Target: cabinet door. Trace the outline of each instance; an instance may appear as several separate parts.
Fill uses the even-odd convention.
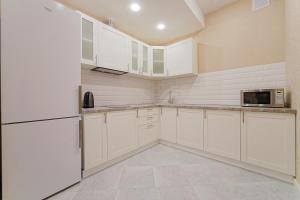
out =
[[[115,70],[124,71],[129,71],[130,57],[130,42],[128,38],[124,35],[110,27],[103,24],[99,22],[98,25],[99,30],[98,39],[98,47],[97,58],[98,66]]]
[[[134,110],[130,111],[128,111],[112,112],[107,114],[107,122],[108,142],[108,159],[110,160],[125,154],[137,148],[137,112]]]
[[[145,75],[151,75],[150,70],[150,47],[145,45],[142,45],[142,61],[141,65],[142,69],[142,74]]]
[[[140,50],[139,46],[140,46],[138,42],[132,40],[131,43],[131,55],[130,68],[130,72],[132,73],[139,74],[140,70]]]
[[[244,112],[244,122],[242,128],[242,160],[248,163],[274,170],[291,175],[295,175],[295,115],[291,114],[279,113],[270,113],[248,112]]]
[[[97,48],[96,50],[97,44],[96,46],[97,43],[96,38],[97,40],[97,36],[96,31],[97,33],[96,27],[97,21],[94,19],[86,15],[82,14],[81,15],[81,20],[82,26],[81,25],[82,32],[81,37],[82,51],[81,49],[82,54],[82,58],[81,62],[84,64],[91,65],[96,65],[96,54]]]
[[[145,109],[140,109],[138,113],[139,113],[139,145],[142,146],[146,145],[159,139],[160,125],[160,109],[156,108],[147,108]]]
[[[165,47],[154,47],[153,46],[152,51],[153,60],[152,58],[153,69],[153,73],[152,71],[153,76],[163,76],[167,75],[166,64],[165,66],[166,52]]]
[[[204,125],[204,111],[202,110],[188,109],[179,109],[178,112],[178,124],[177,139],[177,143],[185,146],[201,150],[203,150]]]
[[[167,67],[169,74],[167,75],[172,76],[188,74],[194,73],[193,72],[195,63],[194,56],[195,51],[193,39],[188,39],[169,46],[167,48]]]
[[[140,125],[139,128],[139,144],[140,146],[144,146],[151,143],[157,140],[158,140],[159,126],[159,122],[152,122],[154,123]]]
[[[204,150],[207,152],[237,160],[240,160],[240,113],[239,111],[226,111],[208,110],[205,115],[204,134]]]
[[[177,109],[175,108],[162,108],[162,114],[161,119],[162,117],[161,126],[162,130],[161,131],[161,139],[174,143],[178,142],[177,141]]]
[[[84,116],[83,127],[84,132],[83,133],[83,151],[84,167],[83,165],[84,170],[92,169],[93,168],[101,164],[106,161],[107,161],[107,135],[106,131],[105,118],[104,114],[89,114]]]

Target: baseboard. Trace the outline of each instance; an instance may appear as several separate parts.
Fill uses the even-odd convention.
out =
[[[82,172],[82,178],[85,178],[95,174],[113,165],[123,161],[133,156],[150,148],[158,144],[159,144],[159,140],[156,141],[149,144],[139,148],[133,151],[119,157],[108,161],[96,167]]]
[[[239,167],[247,170],[253,172],[260,174],[277,179],[281,180],[282,181],[290,183],[294,183],[295,181],[294,177],[291,175],[284,174],[279,172],[263,168],[249,164],[239,161],[211,154],[208,153],[200,150],[194,149],[177,144],[169,142],[164,140],[160,140],[159,143],[168,146],[182,150],[188,152],[201,156],[218,161],[237,167]]]

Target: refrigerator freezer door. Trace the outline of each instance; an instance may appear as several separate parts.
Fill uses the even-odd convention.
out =
[[[80,58],[81,50],[80,38],[81,33],[80,16],[79,14],[51,0],[2,0],[1,4],[2,8],[1,19],[1,73],[2,123],[8,123],[29,121],[58,118],[73,116],[77,116],[79,112],[79,107],[78,103],[81,74]]]
[[[81,150],[79,146],[79,122],[78,118],[70,118],[68,119],[55,120],[27,123],[23,123],[11,125],[6,125],[2,126],[2,144],[3,166],[3,200],[40,200],[53,194],[81,180]]]

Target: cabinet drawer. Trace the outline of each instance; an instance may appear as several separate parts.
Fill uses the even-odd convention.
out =
[[[147,108],[139,109],[139,116],[143,116],[154,115],[159,115],[160,113],[160,108],[156,107],[155,108],[151,107],[152,108]]]
[[[141,124],[138,126],[142,129],[148,129],[157,128],[159,125],[158,121],[152,121],[152,122]]]

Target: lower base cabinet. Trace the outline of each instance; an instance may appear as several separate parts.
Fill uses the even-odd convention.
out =
[[[156,122],[153,124],[147,125],[147,124],[139,126],[139,146],[144,146],[153,142],[157,141],[158,139],[159,128],[159,124],[160,123]]]
[[[287,113],[250,112],[246,112],[222,110],[211,110],[176,108],[165,107],[160,110],[160,108],[151,108],[135,110],[118,111],[110,112],[106,114],[99,113],[95,114],[85,114],[83,118],[83,167],[85,171],[92,169],[108,161],[124,155],[139,148],[161,139],[165,141],[200,150],[207,153],[235,160],[241,161],[250,165],[267,169],[291,176],[295,176],[295,121],[296,115]]]
[[[157,108],[147,108],[139,109],[138,112],[138,141],[139,147],[141,147],[152,143],[158,140],[159,139],[160,127],[160,108],[155,107]]]
[[[107,134],[106,129],[105,118],[104,114],[87,114],[89,115],[84,115],[83,120],[83,168],[84,170],[88,170],[98,166],[99,165],[107,161]]]
[[[177,134],[177,143],[185,146],[200,150],[203,150],[204,146],[204,140],[203,142],[204,132],[204,111],[199,109],[178,109],[178,122],[177,129],[178,127]]]
[[[177,141],[177,108],[162,108],[161,117],[161,139],[162,139],[169,142],[176,143]]]
[[[277,113],[270,113],[248,112],[244,112],[244,122],[242,125],[242,161],[251,164],[280,172],[291,175],[295,175],[295,114]]]
[[[211,110],[207,110],[205,114],[204,127],[204,151],[217,155],[222,156],[236,160],[240,160],[240,137],[241,117],[239,111],[229,111]]]
[[[125,154],[137,148],[137,111],[135,110],[128,110],[130,111],[111,112],[107,113],[107,124],[108,146],[108,159],[110,160],[116,158]]]

